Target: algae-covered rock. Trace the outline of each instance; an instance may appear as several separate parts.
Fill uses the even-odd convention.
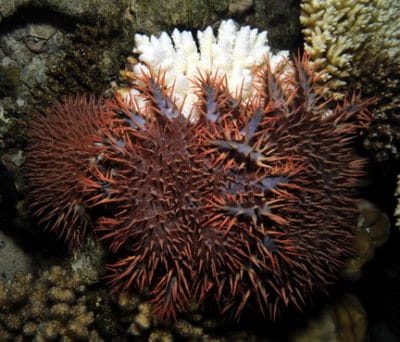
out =
[[[173,1],[154,0],[150,1],[146,0],[130,0],[128,3],[128,13],[130,16],[133,24],[139,32],[156,33],[162,30],[171,30],[176,27],[182,27],[196,29],[201,28],[214,21],[228,10],[228,0],[219,1],[189,0],[181,1],[171,0]]]
[[[271,43],[271,46],[278,49],[289,49],[293,52],[300,48],[302,43],[301,32],[301,28],[299,19],[300,9],[298,0],[255,0],[252,10],[245,13],[245,18],[244,22],[252,25],[253,26],[268,30],[269,34],[268,37]]]
[[[10,154],[10,150],[20,150],[26,145],[25,130],[27,122],[33,114],[44,111],[51,103],[67,94],[73,94],[85,92],[99,94],[109,87],[111,81],[118,78],[118,71],[132,45],[128,38],[133,26],[125,23],[122,18],[124,2],[102,1],[20,1],[0,0],[0,84],[0,155]],[[23,188],[22,182],[17,186]]]
[[[12,237],[0,230],[0,279],[10,280],[14,277],[15,273],[22,272],[31,272],[32,270],[33,263],[32,259],[22,246],[15,241]]]
[[[110,18],[118,18],[121,8],[117,2],[106,0],[0,0],[0,21],[6,17],[13,15],[16,11],[27,7],[34,8],[46,8],[54,12],[68,16],[81,18],[80,19],[94,22],[99,20],[99,19],[105,22],[110,22]]]

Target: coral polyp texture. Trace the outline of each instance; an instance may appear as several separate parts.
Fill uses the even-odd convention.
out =
[[[398,24],[400,18],[400,2],[396,0],[373,0],[369,1],[331,0],[302,0],[300,21],[304,27],[305,51],[310,54],[311,61],[315,62],[319,71],[324,72],[322,79],[325,84],[324,91],[328,97],[343,98],[347,92],[355,89],[360,90],[365,97],[377,97],[377,102],[374,106],[374,120],[364,134],[364,146],[370,153],[371,159],[380,162],[399,160],[400,130],[398,117],[400,100],[400,28]]]
[[[82,96],[77,97],[67,97],[61,102],[54,105],[50,115],[41,114],[35,116],[30,125],[28,132],[29,143],[26,154],[25,174],[29,192],[28,201],[33,212],[48,228],[67,241],[71,248],[81,246],[87,234],[93,231],[83,192],[81,178],[88,174],[90,167],[90,162],[95,158],[93,141],[102,123],[101,103],[93,98]]]

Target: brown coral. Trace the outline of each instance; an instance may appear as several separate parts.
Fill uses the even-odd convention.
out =
[[[93,312],[88,311],[84,299],[84,286],[76,273],[72,273],[58,266],[53,266],[49,271],[43,272],[36,280],[29,274],[19,274],[11,283],[0,282],[0,341],[14,341],[20,339],[42,341],[55,340],[61,337],[65,340],[72,340],[93,338],[98,335],[91,327],[94,320]]]

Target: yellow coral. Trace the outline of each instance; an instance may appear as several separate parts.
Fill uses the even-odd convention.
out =
[[[13,281],[0,282],[0,341],[7,341],[29,340],[42,341],[57,340],[61,337],[63,341],[82,339],[88,340],[93,332],[92,325],[94,318],[93,312],[88,311],[85,305],[80,303],[86,299],[80,292],[82,285],[78,276],[69,270],[55,266],[42,273],[36,279],[29,274],[17,274]]]
[[[302,10],[300,20],[304,27],[303,32],[305,39],[305,50],[311,55],[311,59],[318,64],[321,71],[325,70],[324,80],[332,93],[338,98],[343,97],[343,89],[351,78],[359,79],[365,76],[370,80],[382,79],[384,82],[388,72],[400,74],[400,28],[398,24],[400,20],[400,2],[396,0],[373,0],[369,1],[361,0],[356,1],[350,0],[303,0],[301,6]],[[370,71],[367,75],[363,75],[366,62]],[[391,67],[386,67],[389,62]]]
[[[173,335],[169,332],[161,330],[155,330],[149,335],[148,342],[173,342],[174,340],[174,339]]]
[[[71,289],[67,289],[54,286],[55,287],[50,288],[48,292],[49,299],[53,301],[54,302],[73,303],[75,301],[75,297],[74,293]]]

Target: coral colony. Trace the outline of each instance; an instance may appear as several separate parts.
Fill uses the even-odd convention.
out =
[[[215,36],[211,27],[197,33],[197,46],[190,32],[179,32],[176,28],[170,37],[165,31],[158,37],[137,34],[135,38],[136,42],[134,52],[140,54],[140,59],[142,63],[138,63],[132,66],[134,74],[141,74],[144,68],[147,72],[150,68],[156,71],[160,69],[165,73],[165,82],[167,86],[174,89],[174,101],[178,106],[183,105],[182,112],[187,116],[193,109],[192,104],[197,100],[197,96],[193,90],[193,81],[199,77],[199,72],[217,74],[225,79],[232,96],[236,97],[240,96],[243,100],[256,93],[253,82],[255,75],[255,70],[265,63],[267,57],[272,71],[281,62],[288,57],[288,51],[280,51],[273,55],[267,41],[267,31],[259,33],[257,29],[251,29],[247,26],[239,29],[232,20],[222,21],[219,27],[217,36]]]
[[[155,45],[139,58],[146,63],[135,66],[138,70],[127,73],[133,83],[130,91],[122,90],[109,100],[99,101],[83,96],[65,99],[63,103],[55,105],[51,115],[36,117],[29,132],[30,143],[27,152],[26,175],[30,190],[30,201],[34,214],[72,247],[81,247],[88,235],[93,234],[106,244],[117,260],[108,266],[110,285],[117,290],[135,289],[147,294],[157,317],[171,320],[194,305],[239,317],[249,306],[274,320],[288,306],[302,308],[316,290],[325,288],[335,280],[352,247],[352,228],[356,214],[355,199],[365,160],[355,155],[352,144],[358,133],[369,121],[366,103],[354,96],[340,103],[321,99],[321,86],[315,85],[318,78],[306,57],[297,57],[292,60],[272,55],[267,47],[265,34],[246,28],[238,28],[231,20],[221,24],[217,38],[210,29],[199,33],[200,53],[189,33],[174,31],[172,40],[164,33],[158,45],[161,62],[177,53],[181,57],[166,65],[148,62],[149,53],[156,52],[157,38],[137,37],[139,49],[152,41]],[[233,65],[238,57],[242,63],[232,77],[232,65],[220,68],[216,56],[225,48],[240,51],[229,56]],[[182,76],[174,83],[172,70],[185,64],[192,67],[191,73],[182,67]],[[244,40],[249,54],[258,57],[244,63],[243,59],[249,58],[237,45]],[[181,102],[181,91],[187,87],[189,101]],[[187,48],[186,63],[183,54],[182,45]]]

